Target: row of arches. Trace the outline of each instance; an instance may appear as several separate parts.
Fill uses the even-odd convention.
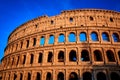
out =
[[[77,41],[76,38],[76,34],[73,32],[71,32],[68,36],[68,41],[71,42],[76,42]],[[79,38],[80,42],[84,42],[87,41],[87,37],[86,32],[81,32],[79,36]],[[97,32],[93,32],[95,31],[91,32],[90,36],[92,41],[99,41],[98,35]],[[104,41],[108,41],[109,43],[110,39],[109,36],[107,32],[103,32],[102,35],[102,40]],[[60,43],[65,42],[65,38],[64,34],[61,33],[58,37],[58,43]],[[112,36],[114,42],[119,42],[120,40],[119,35],[117,33],[113,33]],[[54,40],[54,35],[50,35],[48,41],[49,41],[48,44],[54,44],[55,38]],[[45,38],[43,35],[40,40],[40,45],[44,45],[45,43]]]
[[[21,64],[23,65],[27,63],[28,65],[28,63],[30,64],[39,63],[37,64],[42,63],[46,63],[44,62],[50,63],[54,63],[54,60],[52,59],[56,58],[53,56],[56,56],[57,61],[55,61],[59,63],[62,62],[66,62],[66,57],[64,56],[67,56],[67,58],[69,61],[70,62],[80,62],[78,61],[83,62],[103,62],[107,60],[107,62],[119,62],[120,60],[120,52],[119,50],[117,54],[113,53],[113,51],[111,50],[107,50],[105,53],[105,54],[99,50],[94,50],[93,53],[90,53],[87,49],[83,49],[80,54],[76,52],[78,51],[74,50],[70,50],[69,53],[65,53],[65,52],[61,50],[56,54],[52,53],[54,52],[48,51],[49,52],[45,54],[41,52],[38,54],[32,54],[34,53],[27,55],[29,56],[25,56],[28,54],[21,55],[23,56],[17,56],[16,58],[16,56],[9,58],[8,57],[5,61],[4,59],[3,65],[7,67],[15,65],[18,66],[16,65],[21,65]],[[46,58],[47,61],[43,60]],[[29,58],[26,57],[30,56],[29,57]],[[92,60],[91,58],[92,56]],[[105,58],[106,56],[106,60]],[[46,56],[43,56],[44,55]],[[36,61],[38,62],[35,62]]]
[[[68,80],[108,80],[108,75],[104,72],[100,71],[102,72],[96,72],[98,73],[94,74],[90,72],[87,71],[83,73],[81,77],[79,77],[81,76],[77,74],[79,73],[74,72],[70,72],[68,78]],[[116,72],[111,72],[110,75],[110,80],[120,80],[120,75]],[[66,80],[66,78],[64,77],[66,77],[64,73],[63,72],[59,72],[56,77],[56,80]],[[51,72],[47,72],[44,78],[44,80],[55,80],[53,78],[53,74]],[[43,80],[41,79],[42,77],[41,73],[37,72],[36,74],[37,75],[33,77],[36,77],[33,79],[38,80]],[[26,78],[26,80],[32,80],[33,78],[32,79],[32,74],[28,72]],[[17,74],[14,74],[13,80],[17,80],[18,79],[17,76],[18,78]],[[23,79],[23,75],[21,72],[20,75],[19,80],[25,80]],[[10,74],[8,78],[9,80],[10,78]]]
[[[67,38],[64,33],[60,33],[57,38],[52,34],[47,37],[46,36],[46,35],[40,37],[40,39],[35,38],[35,37],[32,39],[28,39],[24,41],[22,41],[18,43],[11,45],[9,49],[8,53],[11,52],[12,52],[23,49],[24,48],[28,48],[32,46],[33,47],[35,47],[37,45],[44,46],[46,44],[54,44],[55,42],[55,41],[59,43],[65,43],[66,41],[71,43],[76,42],[79,40],[81,42],[87,42],[89,37],[90,39],[90,41],[96,42],[102,40],[104,42],[110,42],[112,41],[116,43],[116,42],[120,42],[120,37],[118,33],[116,32],[114,32],[110,35],[112,35],[112,39],[110,36],[108,32],[102,32],[101,34],[101,38],[98,33],[99,32],[93,31],[90,33],[90,38],[87,33],[88,32],[80,32],[80,34],[76,36],[76,33],[75,32],[71,32],[67,35],[69,36]]]

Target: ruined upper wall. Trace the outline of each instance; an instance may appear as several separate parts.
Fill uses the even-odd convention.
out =
[[[79,10],[72,10],[62,11],[61,14],[54,16],[50,17],[46,16],[42,16],[27,22],[23,24],[14,30],[10,35],[8,40],[8,44],[13,41],[19,38],[32,34],[48,30],[63,28],[70,27],[89,26],[89,27],[92,26],[100,27],[98,26],[107,27],[113,27],[120,28],[120,13],[118,12],[113,11],[109,10],[93,9],[83,9]]]

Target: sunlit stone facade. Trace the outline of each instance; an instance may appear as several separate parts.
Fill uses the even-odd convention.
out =
[[[6,47],[0,68],[0,80],[120,80],[120,13],[118,12],[108,10],[94,9],[84,9],[80,10],[74,10],[62,11],[61,14],[54,16],[49,17],[47,16],[42,16],[29,21],[21,25],[13,31],[10,35],[8,39],[8,43]]]

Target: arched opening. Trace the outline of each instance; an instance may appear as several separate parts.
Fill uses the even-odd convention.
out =
[[[34,56],[35,55],[31,54],[30,63],[31,64],[33,64]]]
[[[64,34],[60,34],[58,38],[58,42],[60,43],[65,42],[65,38]]]
[[[23,42],[21,42],[21,46],[20,48],[21,50],[23,46]]]
[[[42,63],[42,58],[43,54],[41,53],[39,53],[38,63]]]
[[[110,22],[113,22],[113,18],[110,17]]]
[[[91,22],[92,21],[94,20],[92,16],[89,17]]]
[[[73,22],[73,18],[71,16],[69,19],[70,22]]]
[[[91,35],[91,40],[94,41],[98,41],[98,36],[96,32],[92,32]]]
[[[41,80],[41,76],[39,72],[37,72],[36,80]]]
[[[90,53],[86,50],[82,50],[81,55],[81,60],[84,61],[90,61],[89,54]]]
[[[78,76],[77,73],[73,72],[71,72],[69,76],[69,80],[78,80]]]
[[[75,62],[77,59],[76,55],[76,51],[75,50],[71,50],[69,54],[69,61],[71,61]]]
[[[64,80],[64,74],[61,72],[60,71],[57,77],[57,80]]]
[[[22,80],[23,76],[22,72],[21,74],[20,72],[20,80]]]
[[[43,35],[40,40],[40,45],[44,45],[45,41],[45,39]]]
[[[29,72],[28,75],[27,79],[30,80],[31,80],[31,74]]]
[[[109,50],[106,52],[108,61],[113,62],[115,62],[115,58],[113,52],[110,50]]]
[[[90,72],[84,72],[83,75],[83,80],[92,80],[92,76]]]
[[[17,76],[18,75],[14,74],[14,80],[17,80]]]
[[[99,50],[95,50],[94,53],[94,60],[97,61],[103,61],[101,52]]]
[[[29,40],[27,40],[26,48],[30,47],[29,46]]]
[[[12,59],[12,67],[14,64],[14,56]]]
[[[75,33],[71,32],[68,37],[69,42],[76,42],[76,37]]]
[[[107,80],[106,77],[105,73],[101,72],[100,72],[98,73],[97,74],[97,80]]]
[[[58,62],[64,62],[64,52],[62,51],[60,51],[58,55]]]
[[[17,59],[17,64],[15,65],[18,65],[19,61],[19,55]]]
[[[105,31],[104,33],[103,31],[102,36],[103,41],[109,41],[109,37],[107,33]]]
[[[46,80],[52,80],[52,76],[50,72],[48,72],[46,76]]]
[[[52,52],[49,52],[48,57],[48,62],[52,62],[52,58],[53,56]]]
[[[37,45],[36,44],[36,38],[33,38],[33,46]]]
[[[54,36],[52,35],[50,35],[49,40],[48,44],[49,43],[50,44],[54,44]]]
[[[120,61],[120,51],[118,51],[118,56]]]
[[[23,55],[23,64],[25,64],[26,60],[26,55]]]
[[[0,76],[0,80],[2,80],[2,76]]]
[[[120,75],[118,73],[114,72],[113,72],[110,74],[111,80],[120,80]]]
[[[83,42],[87,41],[86,33],[85,32],[81,32],[79,36],[81,42]]]
[[[119,36],[117,33],[113,33],[112,35],[114,42],[119,42],[120,41]]]

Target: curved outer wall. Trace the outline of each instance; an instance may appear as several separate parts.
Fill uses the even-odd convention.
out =
[[[6,48],[0,69],[0,79],[5,80],[17,80],[38,80],[39,78],[42,80],[62,80],[64,77],[64,80],[69,80],[73,79],[76,80],[78,79],[83,80],[81,79],[88,80],[84,77],[88,76],[92,80],[100,80],[96,78],[103,77],[104,75],[104,80],[106,76],[106,80],[113,80],[116,76],[114,74],[118,75],[117,78],[119,78],[118,80],[120,79],[120,29],[120,13],[118,12],[108,10],[92,9],[84,9],[82,10],[72,10],[64,11],[60,14],[59,15],[50,17],[46,16],[42,16],[27,22],[14,30],[10,35],[8,39],[8,43]],[[84,42],[80,40],[80,36],[78,36],[82,33],[86,33],[86,39]],[[70,42],[69,38],[70,34],[74,34],[76,37],[76,41]],[[91,35],[92,33],[96,33],[98,38],[98,40],[93,40]],[[64,35],[64,40],[66,41],[61,42],[60,43],[58,39],[61,34]],[[49,44],[49,40],[50,36],[54,36],[54,42],[53,44]],[[102,36],[103,32],[104,33],[108,35],[108,40],[104,40]],[[40,41],[43,36],[45,41],[44,45],[40,45]],[[116,40],[114,39],[113,34],[114,34],[118,35]],[[61,55],[62,59],[61,59],[59,54],[61,51]],[[75,56],[74,60],[71,56]],[[86,60],[83,59],[88,59]],[[40,77],[37,76],[39,75]]]

